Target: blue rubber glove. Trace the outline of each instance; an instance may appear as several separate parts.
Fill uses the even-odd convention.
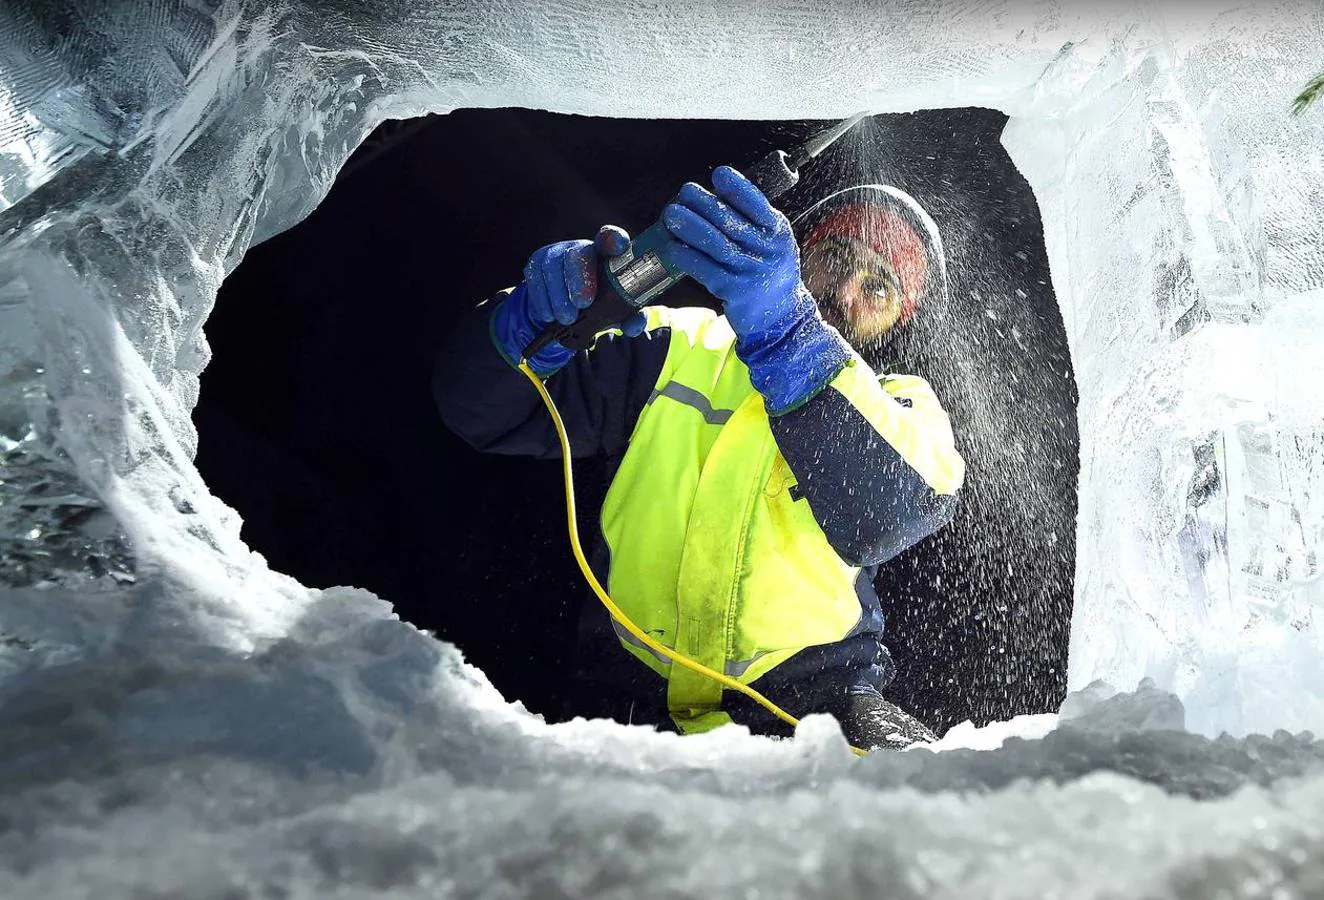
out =
[[[748,365],[754,386],[764,395],[769,414],[776,415],[798,407],[820,391],[852,359],[848,344],[819,315],[817,303],[801,281],[798,247],[790,224],[753,183],[731,167],[721,166],[712,173],[713,193],[694,183],[687,183],[664,210],[662,220],[674,239],[661,250],[669,263],[694,278],[722,302],[724,312],[737,338],[735,352]]]
[[[524,349],[546,328],[554,323],[571,324],[583,309],[591,305],[597,293],[598,259],[622,254],[631,246],[628,234],[616,226],[603,226],[593,241],[580,240],[559,242],[542,247],[533,253],[524,268],[524,280],[494,311],[491,321],[491,334],[494,345],[512,367],[517,367]],[[542,378],[560,369],[574,356],[574,351],[565,347],[558,341],[553,341],[528,360],[531,367]],[[643,313],[637,313],[620,327],[627,336],[634,337],[642,333],[646,320]]]

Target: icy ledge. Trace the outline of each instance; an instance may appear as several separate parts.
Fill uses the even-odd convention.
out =
[[[1042,3],[801,6],[750,2],[668,10],[626,3],[608,15],[536,4],[390,4],[86,3],[0,6],[0,366],[0,529],[7,587],[0,605],[1,893],[6,896],[323,896],[386,889],[425,896],[896,896],[1193,895],[1222,884],[1233,897],[1322,889],[1318,747],[1305,736],[1213,740],[1175,729],[1180,702],[1189,728],[1206,735],[1317,727],[1322,719],[1319,549],[1324,528],[1320,372],[1322,119],[1284,114],[1293,92],[1318,67],[1324,12],[1308,2],[1255,11]],[[238,540],[239,523],[196,476],[189,414],[208,352],[201,330],[222,278],[254,241],[287,227],[313,208],[348,153],[381,119],[468,106],[516,105],[604,115],[815,117],[977,104],[1012,115],[1004,141],[1036,191],[1081,391],[1081,514],[1071,684],[1154,682],[1137,699],[1112,699],[1039,740],[1008,740],[1000,749],[851,759],[830,722],[811,719],[794,742],[772,743],[731,732],[685,741],[595,722],[549,727],[503,701],[447,647],[392,619],[387,605],[357,590],[311,591],[272,571]],[[1043,735],[1042,719],[1000,728]],[[992,745],[989,731],[949,739]]]
[[[1030,717],[985,729],[957,728],[937,753],[922,749],[855,760],[832,719],[812,716],[793,741],[771,742],[734,729],[689,740],[600,722],[547,726],[504,701],[448,647],[389,617],[387,605],[361,591],[325,591],[289,638],[245,659],[186,643],[152,657],[112,652],[11,682],[0,720],[4,751],[0,891],[5,897],[198,896],[359,896],[381,890],[400,897],[713,897],[752,891],[769,898],[900,896],[1205,896],[1217,886],[1241,885],[1231,896],[1260,896],[1252,886],[1288,886],[1306,893],[1324,883],[1318,804],[1324,801],[1324,745],[1307,735],[1211,740],[1183,731],[1180,701],[1152,687],[1120,697],[1099,686],[1070,697],[1062,716]],[[56,590],[25,601],[66,613],[86,599]],[[101,596],[98,601],[131,617],[129,597]]]

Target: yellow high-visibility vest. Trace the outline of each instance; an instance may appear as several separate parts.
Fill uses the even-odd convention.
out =
[[[735,337],[726,319],[708,310],[648,307],[649,329],[670,327],[669,351],[652,395],[635,424],[627,450],[602,506],[601,524],[610,552],[609,591],[626,614],[661,643],[747,685],[806,647],[843,640],[863,614],[855,583],[860,570],[837,555],[806,503],[791,494],[797,480],[777,447],[761,395],[752,386],[748,369],[734,353]],[[880,378],[857,356],[824,388],[841,392],[938,494],[956,493],[964,477],[964,463],[954,449],[946,415],[923,379],[907,376]],[[660,657],[617,627],[623,647],[666,679],[668,708],[678,727],[688,733],[708,730],[731,721],[721,709],[721,685]],[[904,394],[909,409],[892,399]]]

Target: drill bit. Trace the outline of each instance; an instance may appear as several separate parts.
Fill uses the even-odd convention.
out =
[[[869,115],[869,111],[862,111],[820,132],[809,139],[796,151],[791,161],[791,168],[796,169],[818,156],[841,137],[851,130],[854,126]]]

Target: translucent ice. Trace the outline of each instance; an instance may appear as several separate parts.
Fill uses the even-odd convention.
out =
[[[431,896],[874,895],[1196,895],[1222,884],[1232,896],[1321,891],[1319,746],[1297,730],[1324,722],[1320,592],[1323,248],[1324,118],[1287,116],[1291,97],[1320,64],[1324,11],[1310,2],[1254,7],[984,3],[619,5],[611,10],[526,3],[30,2],[0,5],[0,549],[6,586],[0,610],[0,857],[3,896],[226,895],[386,890]],[[391,618],[387,605],[358,591],[311,591],[272,571],[239,540],[239,521],[196,476],[190,412],[208,351],[201,329],[221,280],[253,242],[288,227],[314,207],[351,149],[383,118],[503,104],[607,115],[831,118],[855,111],[985,104],[1011,114],[1004,141],[1036,192],[1080,388],[1081,510],[1071,684],[1153,682],[1129,699],[1091,687],[1047,737],[1042,719],[967,736],[972,749],[852,761],[832,723],[812,718],[795,741],[773,744],[732,731],[685,741],[597,722],[548,727],[502,700],[447,647]],[[1278,731],[1272,738],[1214,739],[1168,728],[1183,719],[1195,733]]]

